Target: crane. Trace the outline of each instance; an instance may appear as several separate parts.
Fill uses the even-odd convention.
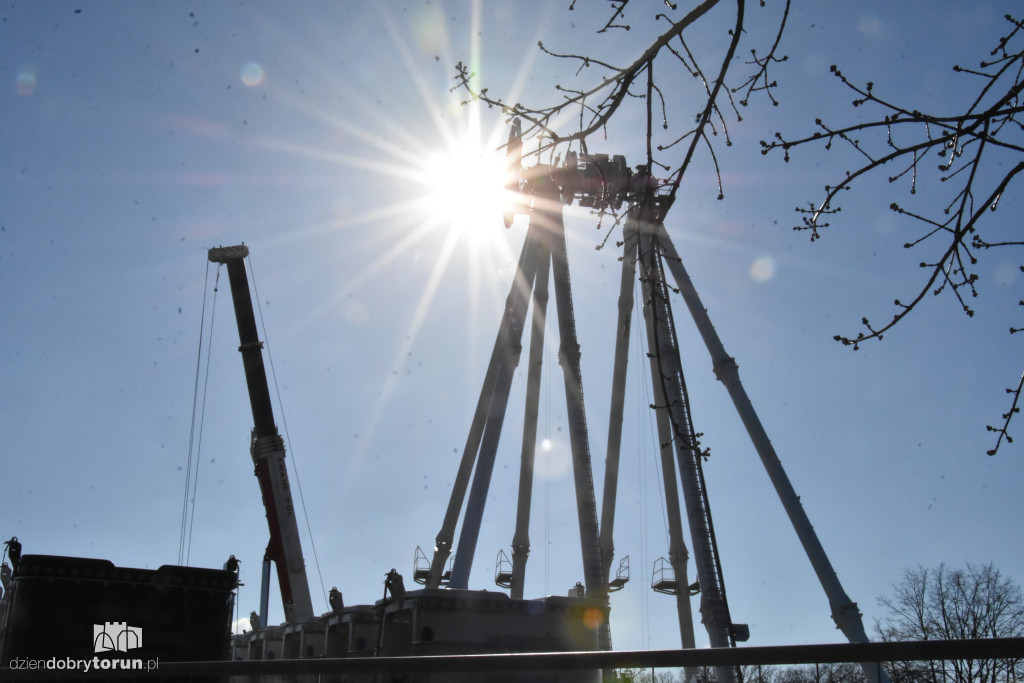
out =
[[[275,563],[286,622],[305,623],[313,620],[314,615],[302,551],[296,515],[286,468],[284,443],[276,426],[262,354],[263,344],[259,339],[244,260],[250,251],[245,245],[211,248],[207,254],[210,262],[226,265],[239,334],[240,347],[254,423],[251,438],[250,450],[265,507],[270,536],[265,556],[264,585],[261,602],[260,626],[266,628],[267,610],[266,606],[268,561]]]

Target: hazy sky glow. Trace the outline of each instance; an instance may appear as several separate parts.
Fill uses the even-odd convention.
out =
[[[559,3],[417,1],[283,4],[248,0],[244,3],[16,2],[0,11],[0,409],[6,446],[0,466],[0,537],[19,536],[27,553],[98,557],[141,568],[177,563],[201,320],[209,365],[196,494],[188,564],[219,567],[231,553],[242,559],[241,614],[256,609],[266,524],[248,450],[251,419],[225,278],[212,309],[216,271],[205,262],[209,246],[247,243],[283,409],[274,406],[298,473],[325,590],[337,585],[349,605],[379,600],[385,573],[394,566],[411,581],[414,548],[431,549],[441,522],[527,224],[521,218],[506,232],[494,200],[464,190],[475,178],[455,178],[448,158],[480,155],[504,142],[507,126],[497,110],[459,104],[463,94],[449,92],[456,62],[471,64],[483,85],[511,100],[555,101],[554,83],[571,83],[575,67],[539,54],[537,40],[558,51],[603,50],[616,65],[636,57],[638,32],[593,36],[606,17]],[[906,189],[881,183],[851,192],[834,232],[815,244],[790,229],[802,207],[847,166],[841,154],[796,153],[791,163],[760,155],[757,142],[777,130],[808,131],[815,117],[855,121],[848,96],[828,73],[830,63],[892,97],[945,112],[970,96],[950,68],[984,59],[1001,34],[1010,2],[837,2],[795,3],[782,51],[791,58],[777,69],[779,108],[755,101],[729,129],[735,144],[717,148],[727,197],[721,202],[708,159],[699,160],[666,224],[845,587],[871,624],[881,613],[875,602],[908,567],[988,562],[1024,582],[1024,551],[1018,527],[1024,456],[1017,443],[988,458],[994,440],[984,431],[1009,407],[1003,389],[1019,379],[1019,350],[1007,332],[1021,296],[1019,263],[1006,254],[986,254],[973,320],[949,296],[936,297],[884,340],[853,352],[832,341],[834,333],[856,334],[861,316],[886,319],[893,299],[914,290],[926,255],[899,248],[915,230],[885,208]],[[751,645],[838,641],[826,600],[680,301],[676,313],[696,427],[713,453],[705,468],[732,617],[751,626]],[[633,580],[611,599],[613,643],[620,649],[678,647],[673,599],[649,591],[651,567],[668,549],[643,353],[631,354],[615,555],[629,555]],[[554,346],[547,352],[526,595],[563,594],[582,577],[560,370]],[[595,481],[602,482],[620,263],[593,216],[576,207],[566,213]],[[525,382],[520,364],[470,584],[493,591],[494,556],[512,542]],[[643,159],[637,119],[626,116],[590,149]],[[315,610],[328,611],[306,529],[302,530]],[[992,220],[1009,222],[1020,215],[1020,201],[1008,196]],[[457,197],[467,200],[441,212],[434,193]],[[274,592],[271,622],[283,618]]]

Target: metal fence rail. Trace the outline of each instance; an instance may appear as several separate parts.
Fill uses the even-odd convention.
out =
[[[158,668],[146,672],[102,670],[88,673],[47,670],[23,670],[14,662],[4,662],[0,672],[0,681],[79,679],[88,678],[108,679],[125,677],[149,680],[211,676],[386,673],[438,673],[508,671],[545,671],[583,669],[669,668],[863,662],[881,662],[967,659],[1024,660],[1024,638],[885,642],[672,650],[494,654],[472,655],[299,659],[268,661],[160,662]]]

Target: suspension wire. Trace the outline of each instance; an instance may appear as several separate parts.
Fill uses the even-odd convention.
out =
[[[206,303],[210,265],[208,260],[204,280],[203,293],[195,375],[188,447],[187,452],[186,475],[179,532],[179,540],[177,562],[180,566],[184,560],[188,512],[188,503],[191,486],[192,468],[199,383],[203,345],[202,341],[205,325]]]
[[[204,283],[200,325],[193,395],[193,399],[186,465],[186,477],[183,495],[182,511],[179,527],[179,538],[177,564],[181,565],[183,561],[189,492],[190,490],[196,415],[198,399],[198,392],[202,353],[202,341],[204,332],[209,269],[209,261],[207,261]]]
[[[548,448],[545,452],[544,501],[545,510],[544,523],[544,595],[550,595],[550,482],[551,460],[555,445],[551,442],[550,423],[551,397],[551,377],[552,373],[550,369],[551,353],[549,345],[545,343],[545,352],[548,357],[545,360],[545,365],[548,371],[544,373],[545,381],[545,425],[544,432],[548,441]],[[545,316],[545,327],[547,324],[548,316]]]
[[[656,490],[658,494],[664,540],[667,548],[672,544],[668,531],[667,509],[660,455],[661,451],[660,440],[657,435],[655,420],[656,414],[654,410],[649,409],[649,401],[653,399],[653,386],[648,383],[650,376],[649,362],[644,351],[648,346],[646,323],[643,316],[639,287],[634,292],[638,334],[636,338],[636,351],[641,369],[639,375],[637,408],[638,414],[638,423],[642,425],[646,416],[647,430],[640,429],[640,439],[643,445],[643,458],[640,465],[643,480],[646,487],[648,465],[651,464],[657,480]],[[647,522],[644,526],[643,538],[647,541],[650,518],[646,494],[644,500],[644,512]],[[644,624],[646,642],[649,647],[652,616],[648,608],[647,619]],[[649,595],[647,604],[649,609]]]
[[[195,513],[195,503],[198,484],[199,468],[201,460],[201,447],[205,421],[205,407],[209,382],[209,377],[211,357],[210,350],[212,346],[217,295],[219,288],[220,263],[216,271],[214,287],[214,296],[211,305],[210,326],[207,343],[206,365],[200,414],[198,435],[195,460],[195,475],[192,487],[191,506],[188,529],[188,539],[185,557],[185,565],[188,566],[190,558],[192,535]]]
[[[311,547],[325,605],[329,606],[327,595],[312,531],[301,485],[295,451],[292,446],[279,386],[263,315],[256,283],[256,278],[252,264],[251,255],[247,259],[258,312],[266,350],[283,429],[288,450],[291,451],[291,463],[309,538]]]
[[[654,457],[656,463],[654,468],[658,481],[658,489],[666,547],[671,545],[671,540],[668,529],[668,520],[667,505],[665,501],[664,486],[660,462],[661,444],[656,432],[655,420],[656,410],[647,410],[648,422],[648,432],[652,443],[656,445]],[[638,325],[640,332],[638,340],[638,348],[644,370],[640,374],[644,396],[649,396],[653,402],[654,392],[653,385],[648,385],[649,370],[649,363],[643,363],[643,349],[648,346],[646,338],[646,322],[642,325]],[[644,404],[644,400],[642,396],[638,404],[638,408]],[[635,292],[634,296],[639,297]]]
[[[646,570],[649,560],[649,541],[648,530],[649,518],[647,500],[646,469],[648,449],[645,434],[642,428],[643,420],[643,398],[646,387],[642,337],[644,327],[642,311],[635,285],[633,292],[634,300],[633,314],[637,320],[638,333],[634,340],[639,371],[639,379],[636,385],[637,399],[636,403],[637,417],[637,451],[641,456],[637,459],[638,477],[638,490],[640,505],[640,565]],[[649,591],[641,590],[641,615],[640,622],[642,646],[646,649],[650,647]]]
[[[240,581],[237,581],[235,591],[235,619],[232,625],[232,630],[231,628],[232,635],[238,634],[240,617],[241,588],[244,584]]]

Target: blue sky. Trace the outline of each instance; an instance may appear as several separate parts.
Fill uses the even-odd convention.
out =
[[[522,222],[504,231],[499,208],[481,210],[476,229],[454,231],[429,200],[433,157],[464,138],[495,145],[507,134],[497,111],[460,105],[449,89],[456,61],[471,63],[486,88],[534,102],[554,99],[553,83],[571,83],[574,68],[538,53],[537,40],[558,51],[600,50],[616,63],[635,57],[642,29],[595,38],[592,30],[605,17],[552,4],[434,2],[402,3],[15,3],[0,11],[0,175],[0,403],[6,447],[0,466],[0,536],[19,536],[27,552],[102,557],[127,566],[153,567],[177,562],[195,370],[209,246],[248,243],[283,406],[276,411],[300,479],[325,589],[338,585],[350,605],[377,600],[390,567],[411,575],[414,548],[430,548],[440,526],[523,235]],[[835,230],[816,244],[790,229],[795,213],[851,162],[840,153],[797,152],[790,164],[758,154],[757,142],[779,129],[805,132],[819,115],[836,122],[856,120],[847,95],[827,72],[830,64],[890,95],[947,112],[971,93],[950,73],[953,63],[975,64],[993,46],[1014,3],[840,3],[795,3],[782,49],[791,59],[777,68],[779,108],[756,102],[729,126],[735,145],[718,149],[727,199],[719,202],[707,159],[698,162],[666,224],[845,587],[871,622],[882,615],[875,602],[908,567],[990,561],[1020,582],[1024,576],[1019,499],[1024,463],[1016,444],[988,458],[993,439],[984,430],[1008,408],[1004,389],[1019,378],[1019,351],[1006,329],[1017,322],[1019,264],[1006,253],[985,254],[976,317],[968,320],[949,296],[936,297],[883,340],[853,352],[831,340],[835,333],[857,333],[860,318],[885,319],[893,299],[913,290],[924,255],[899,248],[913,230],[885,208],[906,191],[879,183],[851,192]],[[839,641],[820,589],[691,322],[676,308],[695,423],[713,453],[705,468],[733,619],[751,625],[751,645]],[[241,614],[255,609],[266,526],[247,448],[251,421],[225,280],[221,282],[215,317],[189,564],[218,567],[230,553],[242,558]],[[611,599],[615,647],[677,647],[673,600],[649,591],[651,564],[668,550],[639,352],[633,351],[617,521],[616,556],[630,555],[633,580]],[[590,216],[574,210],[567,218],[595,479],[603,473],[619,263]],[[562,593],[582,578],[560,375],[550,352],[540,431],[554,446],[538,470],[526,596]],[[515,384],[470,587],[493,589],[494,555],[512,540],[524,376]],[[630,112],[590,149],[642,158],[636,114]],[[307,533],[302,532],[316,611],[327,611]],[[753,9],[752,33],[770,30],[777,8]],[[1007,222],[1021,206],[1008,200],[990,220]]]

